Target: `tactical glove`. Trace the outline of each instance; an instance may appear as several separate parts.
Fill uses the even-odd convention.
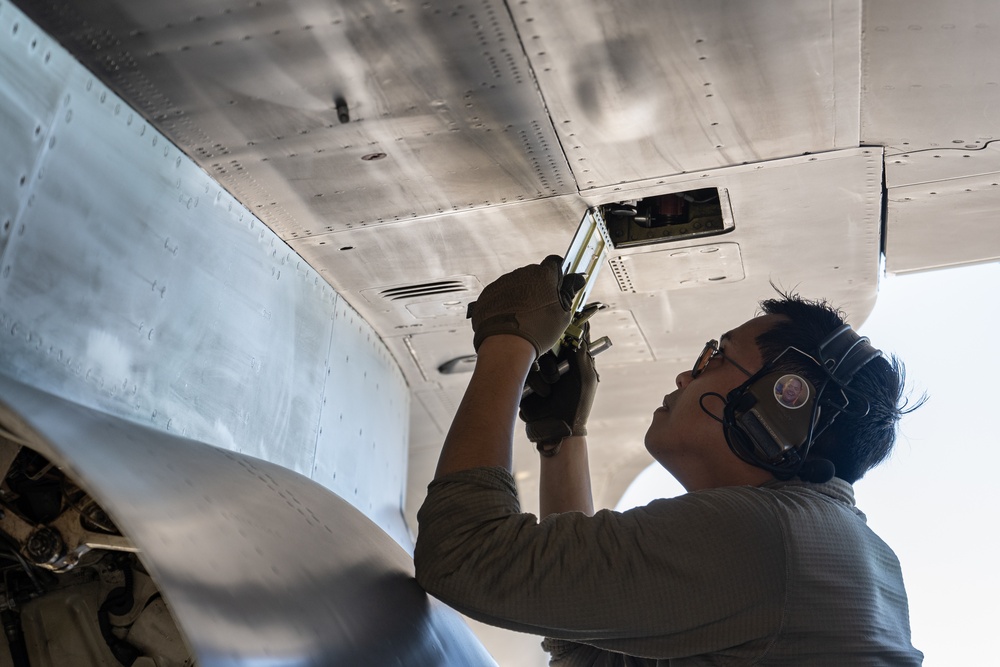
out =
[[[555,345],[571,321],[573,300],[576,294],[585,285],[585,277],[579,274],[563,275],[561,270],[562,258],[551,254],[539,264],[522,267],[500,277],[486,287],[476,302],[470,304],[469,311],[474,332],[474,346],[477,351],[487,337],[499,334],[512,334],[527,339],[536,349],[536,359]]]
[[[587,434],[586,424],[591,410],[599,379],[589,347],[589,324],[584,330],[582,343],[579,349],[563,348],[557,358],[551,351],[543,355],[538,361],[537,368],[530,373],[527,382],[534,392],[521,400],[519,417],[525,422],[528,439],[534,443],[543,455],[551,456],[557,453],[559,445],[563,438],[570,436],[583,436]],[[565,375],[559,376],[558,365],[565,360],[569,364]]]

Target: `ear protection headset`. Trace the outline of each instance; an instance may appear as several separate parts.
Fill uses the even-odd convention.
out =
[[[816,358],[794,347],[789,347],[741,385],[727,395],[723,415],[723,428],[727,442],[734,453],[746,462],[769,471],[779,479],[788,479],[797,475],[808,482],[827,482],[836,474],[833,463],[825,459],[806,459],[812,444],[850,403],[845,390],[861,367],[882,354],[865,337],[859,336],[849,325],[844,324],[829,335],[819,344]],[[818,387],[800,373],[781,369],[780,360],[787,355],[797,355],[800,364],[814,365],[823,379]]]

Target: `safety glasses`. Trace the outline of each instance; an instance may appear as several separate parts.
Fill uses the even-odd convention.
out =
[[[719,345],[718,341],[713,339],[707,342],[701,353],[697,359],[691,372],[692,379],[698,377],[707,368],[709,364],[716,356],[720,356],[737,368],[750,378],[753,374],[724,354]]]

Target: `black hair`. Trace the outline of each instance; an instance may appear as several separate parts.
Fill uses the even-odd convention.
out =
[[[901,361],[893,355],[889,357],[879,356],[863,366],[844,391],[851,404],[829,423],[830,411],[820,417],[817,429],[826,428],[809,449],[808,459],[823,458],[834,463],[837,477],[853,483],[888,457],[894,446],[899,418],[924,404],[927,396],[922,396],[912,407],[904,396],[905,370]],[[788,348],[793,347],[816,358],[820,343],[831,333],[844,324],[844,314],[823,300],[806,300],[797,295],[779,292],[782,298],[763,300],[759,305],[765,314],[777,315],[785,318],[755,339],[765,363],[772,361]],[[818,388],[829,380],[824,371],[798,354],[784,354],[775,366],[804,376]]]

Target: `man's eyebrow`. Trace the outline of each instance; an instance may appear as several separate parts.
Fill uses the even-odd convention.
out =
[[[720,336],[720,344],[728,342],[731,338],[731,332],[727,331]]]

